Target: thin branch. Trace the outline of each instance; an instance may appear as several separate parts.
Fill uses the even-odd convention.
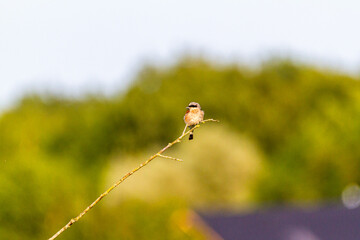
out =
[[[182,135],[184,134],[188,126],[187,124],[186,124],[184,129]]]
[[[183,162],[182,161],[184,160],[176,158],[164,155],[158,154],[158,156],[163,158],[170,159],[177,161]]]
[[[71,219],[69,222],[50,238],[48,240],[52,240],[56,238],[63,232],[70,227],[81,218],[103,198],[107,195],[115,188],[126,179],[145,166],[157,157],[162,157],[177,160],[174,158],[162,155],[161,154],[169,148],[173,146],[175,144],[180,142],[182,138],[183,138],[196,128],[200,127],[200,124],[186,132],[184,131],[181,136],[180,135],[177,139],[170,143],[158,152],[150,157],[136,168],[126,174],[119,180],[109,188],[103,193],[92,203],[82,212],[76,217]],[[209,121],[216,122],[220,122],[217,120],[212,119],[208,119],[201,122],[202,123],[204,123]]]

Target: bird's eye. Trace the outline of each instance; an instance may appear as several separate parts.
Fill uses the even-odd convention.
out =
[[[189,107],[198,107],[195,105],[189,105]]]

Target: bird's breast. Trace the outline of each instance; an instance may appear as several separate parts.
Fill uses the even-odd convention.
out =
[[[190,111],[187,111],[184,118],[185,123],[190,126],[196,125],[200,123],[203,119],[203,115],[201,110],[196,108],[197,109],[190,109]]]

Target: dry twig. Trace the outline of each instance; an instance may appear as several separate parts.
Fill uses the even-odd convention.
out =
[[[185,128],[182,134],[182,135],[162,149],[157,153],[153,155],[144,162],[141,164],[136,168],[126,174],[119,180],[103,193],[92,203],[82,212],[76,217],[72,219],[63,227],[48,240],[52,240],[56,238],[63,232],[70,227],[81,218],[92,208],[103,198],[107,195],[116,187],[126,179],[140,169],[145,166],[157,157],[160,157],[174,160],[178,161],[182,161],[183,160],[163,155],[162,154],[162,153],[175,144],[180,142],[182,138],[183,138],[195,129],[201,126],[199,125],[201,124],[197,125],[185,133],[186,127]],[[218,120],[210,119],[208,119],[201,122],[202,123],[208,122],[210,121],[214,122],[218,122]]]

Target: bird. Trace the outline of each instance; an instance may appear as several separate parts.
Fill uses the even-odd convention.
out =
[[[191,130],[193,128],[201,122],[203,121],[204,117],[204,112],[201,108],[200,104],[196,102],[190,102],[188,106],[186,108],[187,110],[184,117],[184,121],[186,125],[183,134],[188,126]],[[191,131],[189,136],[189,140],[192,140],[193,138],[193,131]]]

